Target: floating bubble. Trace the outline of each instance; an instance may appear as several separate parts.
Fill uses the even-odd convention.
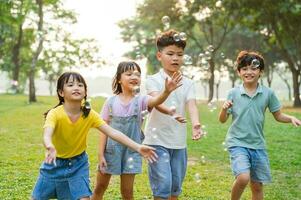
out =
[[[181,40],[180,37],[180,35],[176,33],[176,34],[173,35],[173,38],[175,42],[177,42]]]
[[[207,49],[209,52],[213,52],[214,50],[214,49],[213,45],[209,45],[207,48]]]
[[[139,94],[140,92],[140,87],[138,86],[134,86],[132,89],[133,96],[134,94],[135,96]]]
[[[186,33],[182,32],[178,34],[180,35],[179,36],[180,40],[185,41],[187,38]]]
[[[189,55],[185,54],[183,60],[184,60],[184,64],[187,65],[191,65],[192,63],[192,59]]]
[[[157,128],[153,127],[152,129],[151,127],[151,136],[153,139],[157,139],[158,137],[156,133]]]
[[[224,151],[227,151],[227,148],[224,148]]]
[[[210,111],[212,112],[217,109],[217,105],[215,100],[210,101],[208,104],[207,104]]]
[[[198,183],[201,181],[201,177],[199,173],[195,173],[194,176],[195,181]]]
[[[145,119],[149,113],[148,110],[143,110],[142,112],[141,110],[141,115],[142,119]]]
[[[166,30],[169,29],[170,25],[170,18],[167,16],[163,16],[161,20],[164,26],[165,31]]]
[[[163,25],[170,24],[170,20],[169,16],[163,16],[161,20],[163,24]]]
[[[200,60],[201,59],[204,57],[204,53],[201,53],[198,55]]]
[[[251,64],[252,68],[256,68],[260,67],[260,61],[257,59],[253,59],[251,62]]]
[[[202,125],[201,128],[204,129],[206,128],[206,125]]]
[[[134,161],[133,157],[129,157],[127,160],[128,168],[132,169],[134,166]]]
[[[91,109],[91,98],[87,98],[89,99],[86,99],[85,104],[85,108],[87,109]]]
[[[169,155],[167,153],[163,153],[162,156],[163,162],[169,162]]]
[[[222,51],[220,55],[223,60],[225,57],[224,53]]]
[[[224,147],[226,143],[224,142],[222,142],[222,144]]]
[[[205,161],[206,163],[205,156],[201,156],[201,161],[204,165]]]

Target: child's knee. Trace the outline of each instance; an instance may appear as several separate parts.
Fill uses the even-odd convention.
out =
[[[133,199],[133,189],[131,188],[121,188],[121,192],[123,200],[129,200]]]
[[[249,183],[250,179],[250,177],[249,173],[243,173],[239,175],[236,177],[237,184],[238,183],[243,186],[245,186]]]

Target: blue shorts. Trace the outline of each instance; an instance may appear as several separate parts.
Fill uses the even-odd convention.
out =
[[[107,166],[105,170],[105,173],[114,175],[129,174],[138,174],[142,172],[142,159],[139,153],[128,148],[120,144],[115,144],[117,145],[111,145],[106,147],[104,155],[106,160]]]
[[[185,176],[187,165],[187,152],[186,148],[184,149],[169,149],[161,146],[153,145],[149,145],[155,148],[158,156],[158,161],[151,163],[149,163],[148,168],[148,173],[153,196],[159,198],[166,199],[170,196],[179,196],[182,191],[182,184]]]
[[[244,147],[234,146],[235,147],[230,147],[228,150],[230,154],[230,158],[232,171],[235,177],[243,173],[250,173],[250,177],[252,181],[257,182],[266,183],[271,182],[270,163],[265,149],[252,149]]]
[[[32,198],[36,200],[46,200],[50,199],[55,198],[62,200],[76,200],[85,197],[90,197],[92,193],[89,186],[89,167],[88,158],[87,154],[84,152],[79,155],[69,159],[56,158],[56,166],[53,164],[47,164],[43,162],[40,168],[40,173],[36,184],[32,194]]]

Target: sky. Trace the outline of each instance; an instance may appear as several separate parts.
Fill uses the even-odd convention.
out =
[[[72,26],[72,34],[77,37],[95,38],[98,42],[99,40],[101,56],[110,62],[115,66],[122,60],[122,54],[131,49],[131,45],[122,41],[120,37],[120,30],[117,24],[117,22],[123,19],[131,17],[135,15],[135,11],[136,5],[142,0],[65,0],[64,6],[68,9],[73,9],[77,14],[78,23]],[[102,69],[102,74],[110,77],[115,69],[111,67],[107,67]],[[95,76],[95,70],[87,70],[82,71],[83,74],[89,76]],[[94,73],[90,72],[93,71]]]

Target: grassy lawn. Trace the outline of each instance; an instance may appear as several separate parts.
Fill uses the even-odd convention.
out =
[[[38,175],[38,170],[45,153],[42,143],[43,112],[55,105],[57,101],[55,97],[38,97],[39,102],[34,104],[27,104],[27,96],[4,95],[0,95],[0,200],[13,199],[20,200],[29,199],[32,190]],[[230,170],[228,154],[222,145],[229,123],[225,124],[220,124],[217,119],[218,111],[210,112],[205,103],[199,103],[201,121],[206,127],[208,133],[207,137],[198,142],[194,142],[189,139],[188,143],[189,163],[186,178],[183,187],[183,193],[180,199],[191,200],[218,200],[229,199],[231,186],[234,179]],[[294,200],[301,199],[301,127],[295,128],[289,124],[282,124],[275,122],[271,114],[267,112],[265,126],[265,134],[268,146],[268,152],[270,158],[273,182],[265,187],[265,199],[274,200]],[[151,193],[146,170],[146,166],[144,162],[143,173],[136,177],[135,188],[135,199],[151,199]],[[92,130],[89,136],[88,147],[90,162],[91,187],[94,187],[97,158],[97,130]],[[119,177],[114,177],[111,182],[106,194],[106,199],[111,200],[121,199],[119,189]],[[94,110],[99,111],[104,99],[98,98],[92,101]],[[286,112],[301,118],[301,110],[285,109]],[[248,188],[241,199],[250,199],[250,192]]]

